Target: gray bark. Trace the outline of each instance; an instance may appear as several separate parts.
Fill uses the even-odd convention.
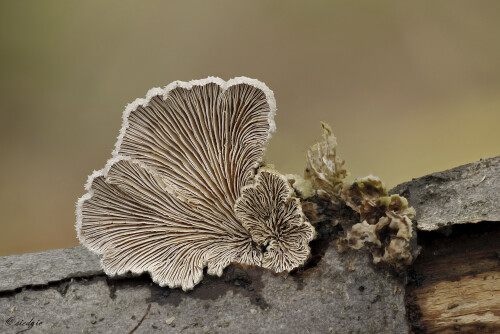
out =
[[[112,279],[97,275],[83,279],[70,279],[35,288],[25,286],[22,290],[5,294],[0,300],[0,313],[5,318],[14,317],[18,319],[38,319],[44,323],[32,329],[34,333],[106,333],[110,332],[127,333],[133,329],[151,304],[150,313],[135,333],[165,332],[170,333],[340,333],[344,332],[363,333],[406,333],[408,329],[405,318],[403,294],[393,294],[394,290],[401,291],[404,285],[395,278],[374,268],[367,253],[350,251],[346,254],[338,254],[334,247],[329,247],[318,266],[299,275],[279,276],[258,268],[246,269],[234,266],[226,270],[222,278],[208,277],[193,291],[188,293],[159,287],[147,277]],[[27,254],[17,259],[29,264],[35,258],[40,262],[40,255]],[[0,326],[1,333],[13,333],[19,329],[6,325],[5,320]],[[73,251],[92,256],[84,248],[78,247]],[[63,256],[65,249],[49,253],[51,257],[58,253],[57,257]],[[66,271],[63,261],[59,268],[62,277]],[[166,321],[172,317],[176,318],[170,323]]]
[[[417,211],[416,217],[418,229],[430,231],[439,229],[450,225],[468,223],[475,223],[483,221],[500,221],[500,156],[487,159],[461,166],[448,170],[431,174],[402,184],[394,188],[391,192],[403,194]]]
[[[75,247],[73,248],[53,250],[37,253],[15,255],[4,257],[0,257],[0,292],[5,292],[29,286],[42,286],[52,282],[57,282],[66,279],[84,277],[90,277],[104,274],[100,267],[98,256],[88,251],[82,247]]]
[[[4,257],[0,257],[0,333],[16,333],[30,327],[19,320],[35,324],[28,331],[32,333],[149,333],[157,332],[170,333],[409,333],[404,297],[405,277],[394,275],[373,265],[369,253],[363,249],[339,254],[335,247],[335,235],[339,230],[326,223],[319,232],[320,238],[312,243],[313,259],[305,268],[287,275],[276,275],[266,270],[233,265],[226,269],[222,278],[206,276],[199,286],[187,293],[177,289],[159,288],[148,276],[112,278],[105,276],[100,267],[98,257],[80,247]],[[418,227],[429,231],[451,223],[473,222],[481,220],[500,221],[498,204],[500,156],[404,183],[392,190],[407,195],[417,210]],[[334,219],[353,219],[340,212]]]

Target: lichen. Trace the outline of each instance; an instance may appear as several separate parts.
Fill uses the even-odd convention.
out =
[[[314,190],[311,182],[303,177],[297,174],[286,174],[285,176],[290,184],[292,185],[298,197],[302,199],[306,199],[311,197],[314,196],[315,191]]]
[[[384,185],[381,180],[377,177],[370,174],[369,176],[357,179],[353,182],[349,184],[345,184],[342,190],[341,197],[345,203],[349,206],[354,210],[358,212],[363,200],[367,200],[374,199],[378,198],[382,196],[387,196],[387,191]]]
[[[337,142],[329,125],[322,123],[323,129],[323,141],[314,145],[309,149],[307,157],[307,167],[305,173],[305,181],[309,181],[315,196],[312,202],[321,202],[328,201],[340,208],[347,206],[359,214],[360,222],[356,224],[342,224],[345,235],[337,240],[338,252],[344,252],[349,248],[356,249],[367,248],[373,256],[373,263],[378,264],[387,264],[399,272],[412,263],[419,250],[412,248],[412,242],[415,238],[411,218],[415,217],[415,210],[408,206],[408,202],[404,197],[397,195],[389,195],[385,185],[378,177],[371,175],[357,179],[350,183],[344,181],[349,172],[343,167],[344,161],[337,156]],[[311,223],[327,218],[317,212],[318,205],[307,205],[308,202],[301,204]],[[294,185],[295,189],[304,189],[304,185],[299,183],[299,185]]]
[[[305,171],[305,180],[308,180],[315,191],[320,197],[327,197],[333,202],[341,202],[341,193],[345,179],[349,172],[344,167],[344,161],[337,156],[337,140],[328,124],[322,122],[323,134],[323,141],[315,144],[308,150],[307,157],[307,167]]]
[[[411,245],[413,230],[411,218],[415,217],[415,211],[412,207],[408,207],[407,199],[398,195],[388,195],[387,190],[379,178],[373,176],[357,179],[351,184],[345,185],[342,194],[342,198],[348,206],[359,213],[361,222],[353,225],[344,238],[339,238],[337,242],[338,250],[342,252],[349,248],[358,249],[365,247],[372,253],[374,264],[388,264],[399,272],[411,264],[416,254]]]

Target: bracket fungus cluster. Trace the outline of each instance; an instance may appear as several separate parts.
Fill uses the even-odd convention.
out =
[[[102,255],[102,267],[108,275],[149,272],[153,280],[162,286],[180,287],[184,290],[191,289],[202,280],[204,267],[212,275],[222,275],[223,269],[232,263],[261,266],[277,272],[289,271],[303,264],[310,254],[309,243],[314,237],[315,231],[302,212],[301,206],[286,178],[267,168],[259,169],[268,140],[275,128],[273,119],[276,109],[273,93],[266,85],[256,80],[245,78],[236,78],[227,82],[213,77],[189,82],[175,82],[162,89],[156,88],[149,91],[145,99],[138,99],[127,107],[123,115],[123,124],[114,150],[105,167],[90,176],[86,185],[87,193],[78,200],[76,230],[81,243],[91,250]]]

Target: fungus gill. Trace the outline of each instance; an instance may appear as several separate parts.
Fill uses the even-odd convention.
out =
[[[303,264],[309,255],[309,248],[308,243],[314,238],[314,230],[309,223],[305,222],[299,199],[293,197],[293,190],[285,177],[270,169],[264,167],[259,170],[254,184],[247,185],[243,188],[241,197],[236,201],[235,210],[237,216],[251,235],[254,242],[258,245],[267,249],[263,256],[262,266],[277,272],[289,271]]]
[[[308,243],[314,237],[314,229],[303,216],[299,200],[293,197],[293,190],[284,177],[265,168],[256,174],[270,136],[275,129],[274,118],[276,107],[272,91],[259,81],[242,77],[225,82],[218,78],[210,78],[188,82],[174,82],[163,89],[156,88],[149,91],[145,99],[138,99],[127,107],[123,115],[123,124],[114,150],[105,167],[89,176],[86,186],[87,193],[78,200],[76,230],[81,243],[91,250],[103,256],[101,262],[103,268],[108,275],[149,272],[155,282],[162,286],[180,287],[184,290],[192,289],[203,278],[203,268],[208,267],[208,274],[221,276],[224,268],[232,263],[262,266],[278,272],[291,270],[304,263],[310,252]]]

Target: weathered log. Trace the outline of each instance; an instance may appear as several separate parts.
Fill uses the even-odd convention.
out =
[[[409,309],[416,310],[420,309],[420,317],[416,314],[412,314],[412,328],[415,333],[454,333],[458,332],[475,333],[500,333],[500,227],[498,222],[483,223],[479,224],[456,226],[448,236],[440,233],[427,232],[420,235],[422,251],[419,257],[410,270],[410,278],[406,293],[408,302],[413,304]]]
[[[392,191],[405,196],[416,210],[417,226],[419,230],[428,231],[438,230],[450,225],[488,221],[500,221],[500,156],[488,159],[484,159],[448,170],[431,174],[396,186]]]
[[[416,333],[500,333],[500,156],[425,176],[397,186],[393,191],[406,196],[417,211],[418,241],[423,250],[409,271],[408,284],[406,292],[409,317],[412,331]]]
[[[264,269],[231,265],[221,278],[208,276],[192,291],[186,293],[178,289],[159,288],[147,275],[110,278],[103,274],[97,257],[81,247],[5,257],[0,258],[0,313],[3,317],[0,326],[0,333],[15,333],[27,329],[34,333],[153,333],[392,333],[458,331],[491,332],[500,329],[500,275],[498,249],[500,243],[499,220],[500,156],[427,176],[398,186],[393,190],[407,196],[417,211],[418,226],[422,231],[417,232],[422,253],[406,275],[396,275],[374,266],[369,253],[362,249],[339,254],[335,246],[336,235],[342,232],[340,226],[333,226],[330,221],[356,219],[346,208],[330,214],[330,220],[317,225],[319,238],[312,243],[312,258],[306,266],[288,275],[276,275]]]

